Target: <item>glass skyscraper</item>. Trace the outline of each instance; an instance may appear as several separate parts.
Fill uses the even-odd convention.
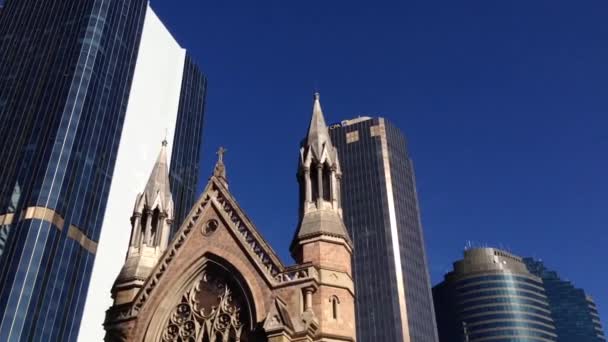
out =
[[[79,337],[79,341],[101,341],[104,335],[103,325],[106,309],[112,305],[111,289],[124,261],[128,246],[131,227],[128,219],[132,214],[134,200],[145,184],[156,160],[163,138],[167,139],[170,186],[174,201],[174,221],[171,228],[174,232],[197,199],[196,188],[198,177],[206,88],[206,79],[185,49],[179,44],[152,9],[148,7],[144,23],[137,64],[135,70],[119,149],[100,240],[100,247],[95,261],[88,298],[86,302]]]
[[[341,189],[344,220],[354,244],[354,276],[356,296],[357,339],[362,342],[393,341],[436,342],[437,336],[429,278],[412,162],[407,151],[405,139],[399,129],[383,118],[362,117],[330,126],[331,139],[339,153],[343,176]]]
[[[433,292],[440,342],[462,342],[491,341],[511,342],[558,341],[554,322],[552,318],[548,299],[541,279],[528,271],[521,258],[501,250],[490,248],[478,248],[465,251],[464,259],[455,262],[453,271],[445,275],[444,281],[433,288]]]
[[[199,167],[203,125],[207,81],[190,55],[185,54],[179,100],[176,113],[176,125],[173,137],[173,145],[170,164],[170,185],[175,204],[175,221],[172,227],[171,239],[197,200],[197,185],[199,177]]]
[[[583,342],[605,342],[606,338],[602,328],[598,311],[596,306],[591,297],[586,294],[584,290],[575,287],[571,282],[561,279],[558,274],[554,271],[547,269],[542,261],[531,258],[524,258],[523,260],[530,272],[543,280],[543,286],[547,295],[558,337],[558,342],[568,342],[572,341]]]
[[[126,142],[123,127],[131,96],[141,37],[147,10],[147,0],[14,1],[8,0],[0,13],[0,130],[3,142],[0,146],[0,328],[0,341],[72,341],[76,339],[95,257],[119,149]],[[178,119],[173,128],[181,134],[195,134],[198,139],[173,144],[172,151],[174,156],[172,185],[183,193],[184,203],[193,196],[200,141],[205,83],[204,79],[188,59],[184,58],[183,69],[189,68],[180,81],[193,98],[179,97]],[[156,154],[164,133],[159,129],[156,144],[151,147]],[[146,121],[140,121],[140,129],[147,128]],[[189,209],[191,202],[182,204]],[[141,165],[141,173],[148,169]]]

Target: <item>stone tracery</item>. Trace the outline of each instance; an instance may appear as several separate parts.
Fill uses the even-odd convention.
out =
[[[226,271],[215,265],[211,265],[205,269],[197,280],[183,296],[170,315],[161,337],[161,342],[244,342],[248,340],[249,319],[247,303],[244,294],[239,291],[239,287]]]

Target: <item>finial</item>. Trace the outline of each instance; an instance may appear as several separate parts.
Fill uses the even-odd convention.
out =
[[[320,100],[320,93],[317,91],[315,91],[314,94],[314,99],[316,100]]]
[[[215,166],[213,175],[222,182],[224,186],[228,186],[226,174],[226,169],[223,160],[224,155],[227,151],[228,150],[223,147],[223,146],[218,149],[218,150],[216,154],[218,155],[218,160]]]
[[[223,162],[223,157],[224,155],[228,150],[221,146],[216,153],[218,156],[218,162]]]
[[[162,146],[166,146],[168,145],[167,138],[168,134],[168,130],[169,129],[165,128],[165,134],[164,138],[162,142]]]

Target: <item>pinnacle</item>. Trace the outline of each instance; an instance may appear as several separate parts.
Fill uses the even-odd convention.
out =
[[[318,92],[314,94],[313,110],[307,136],[306,145],[312,148],[313,151],[319,158],[324,146],[328,147],[332,146],[331,140],[321,106],[320,101],[320,95]]]
[[[167,206],[172,201],[172,197],[170,189],[169,173],[167,159],[167,143],[164,139],[160,151],[145,188],[144,193],[148,201],[152,203],[158,194],[163,202],[163,206]]]

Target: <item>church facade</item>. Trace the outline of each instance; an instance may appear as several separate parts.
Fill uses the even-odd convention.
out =
[[[213,173],[204,191],[173,239],[168,241],[174,213],[164,143],[144,191],[138,195],[131,219],[132,232],[126,261],[112,289],[113,305],[107,312],[105,321],[106,341],[199,342],[266,341],[270,342],[311,341],[356,341],[355,310],[355,295],[351,269],[352,242],[343,223],[340,193],[341,171],[338,153],[331,141],[317,94],[315,94],[312,117],[307,135],[301,146],[298,179],[300,190],[300,217],[290,249],[296,264],[289,266],[284,265],[247,216],[229,190],[222,149]]]

